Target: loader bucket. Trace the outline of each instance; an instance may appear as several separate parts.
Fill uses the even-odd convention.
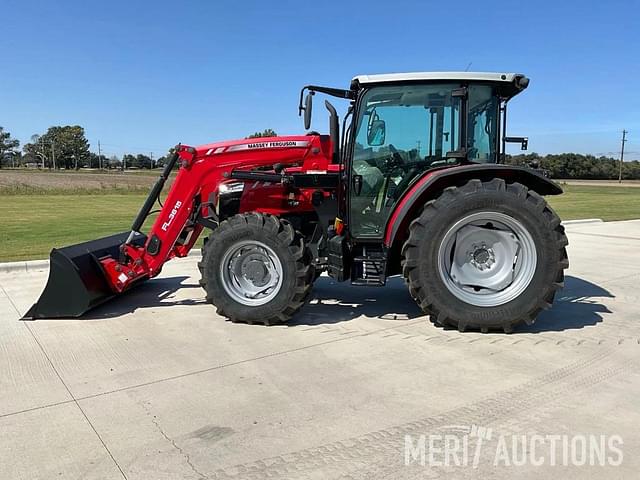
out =
[[[99,239],[62,248],[52,250],[50,256],[50,267],[48,280],[44,290],[39,299],[24,316],[22,320],[32,320],[46,318],[76,318],[81,316],[89,310],[114,297],[116,293],[111,289],[103,271],[100,259],[108,256],[118,259],[120,252],[120,246],[128,239],[129,231]],[[138,233],[131,244],[140,246],[145,244],[146,236]]]

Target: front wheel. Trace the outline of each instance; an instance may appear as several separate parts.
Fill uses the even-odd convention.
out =
[[[501,329],[508,333],[520,322],[533,323],[539,312],[551,306],[556,292],[563,285],[564,269],[568,267],[566,248],[568,242],[559,218],[540,196],[518,183],[506,184],[501,178],[485,182],[473,179],[463,186],[447,188],[440,197],[427,203],[421,215],[411,223],[409,237],[403,248],[403,272],[412,295],[424,311],[430,314],[434,322],[442,326],[451,325],[462,331],[470,327],[486,332],[492,329]]]
[[[202,274],[201,286],[205,289],[207,301],[218,307],[218,313],[235,322],[257,323],[268,325],[286,322],[304,304],[311,290],[314,271],[310,263],[310,256],[305,247],[303,239],[289,223],[273,216],[255,213],[237,215],[223,222],[213,232],[203,248],[203,259],[199,266]]]

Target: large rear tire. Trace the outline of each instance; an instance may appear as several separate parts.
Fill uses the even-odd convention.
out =
[[[566,248],[568,241],[559,218],[540,195],[517,183],[506,184],[501,178],[485,182],[475,179],[460,187],[448,187],[437,199],[427,202],[421,215],[411,223],[409,237],[402,249],[403,261],[403,273],[412,296],[438,326],[450,325],[462,331],[477,328],[483,332],[498,329],[509,332],[520,322],[532,324],[541,310],[551,307],[556,291],[563,287],[564,269],[568,267]]]
[[[289,222],[270,215],[254,213],[236,215],[222,222],[212,233],[203,247],[202,260],[199,265],[202,276],[200,283],[206,293],[206,300],[217,307],[217,313],[235,322],[270,325],[286,322],[299,310],[308,297],[311,290],[314,272],[309,254],[299,233],[295,231]]]

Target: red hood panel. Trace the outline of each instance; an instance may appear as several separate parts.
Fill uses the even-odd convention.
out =
[[[297,135],[295,136],[261,137],[248,139],[234,140],[212,143],[196,147],[197,156],[211,155],[218,150],[218,153],[228,153],[251,150],[260,150],[284,148],[308,148],[314,137],[306,135]]]

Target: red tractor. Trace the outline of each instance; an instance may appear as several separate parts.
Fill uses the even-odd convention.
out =
[[[178,145],[140,211],[129,232],[52,251],[49,280],[43,294],[24,318],[78,317],[99,304],[159,274],[168,259],[186,256],[205,227],[211,231],[205,242],[199,266],[207,301],[218,307],[218,313],[235,322],[270,324],[286,322],[306,303],[316,278],[325,270],[336,281],[365,286],[384,286],[388,276],[403,275],[413,298],[437,325],[468,329],[511,331],[518,322],[532,323],[540,311],[551,306],[556,291],[563,286],[567,240],[560,220],[542,196],[562,194],[561,187],[530,168],[502,165],[506,142],[519,142],[525,150],[527,138],[506,136],[506,107],[509,100],[527,87],[529,81],[524,75],[508,73],[432,72],[357,76],[348,90],[308,85],[301,90],[299,110],[308,131],[314,94],[325,94],[350,102],[341,126],[335,108],[325,100],[329,118],[329,136],[310,131],[305,135],[236,140],[193,147]],[[177,162],[180,168],[158,216],[147,236],[139,232]]]

